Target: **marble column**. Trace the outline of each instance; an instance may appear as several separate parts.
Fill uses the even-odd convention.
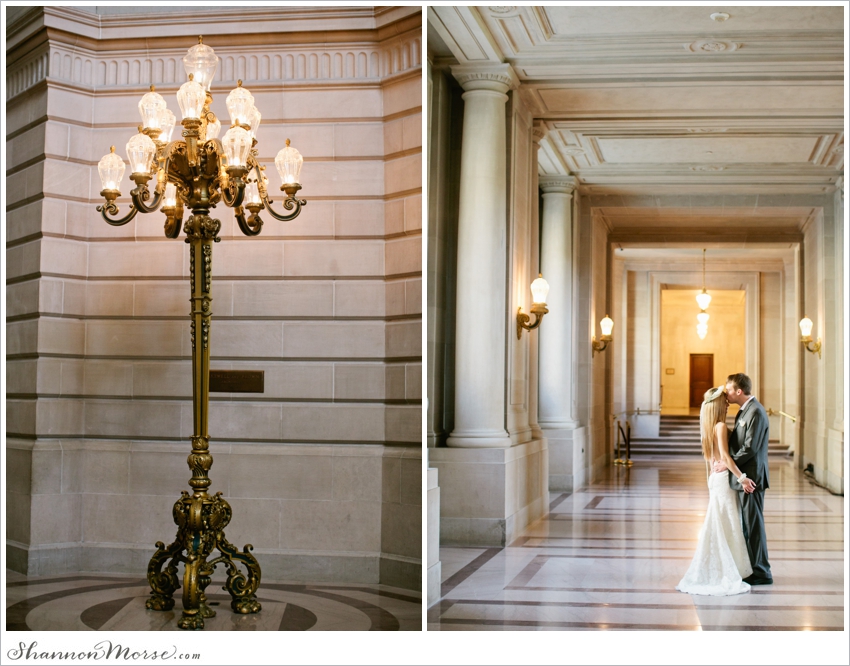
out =
[[[543,516],[548,506],[545,438],[513,444],[506,428],[506,348],[508,331],[515,331],[515,313],[509,311],[506,284],[509,249],[507,245],[507,174],[506,111],[507,91],[517,85],[515,74],[508,65],[452,67],[452,74],[465,89],[458,232],[455,423],[447,446],[429,449],[429,463],[440,472],[440,542],[446,545],[505,547],[528,525]]]
[[[538,119],[533,122],[532,133],[533,148],[532,189],[533,203],[532,207],[533,213],[532,225],[536,232],[533,236],[535,245],[532,254],[532,265],[541,266],[542,256],[537,256],[537,250],[540,245],[540,237],[541,233],[538,205],[539,180],[538,155],[541,146],[541,142],[548,134],[548,129],[544,121]],[[539,337],[532,334],[529,338],[529,398],[528,413],[532,439],[543,439],[544,434],[539,424],[538,414],[539,396]]]
[[[550,285],[548,304],[549,312],[539,330],[539,423],[549,443],[549,491],[573,491],[573,447],[575,430],[579,425],[575,418],[573,388],[573,256],[572,194],[577,180],[571,176],[547,176],[539,178],[543,196],[541,270]]]
[[[455,405],[454,429],[447,441],[449,447],[477,448],[510,447],[511,440],[505,428],[506,260],[506,129],[505,106],[508,90],[516,86],[516,76],[509,65],[454,66],[451,73],[463,87],[464,112],[459,199],[457,286]]]

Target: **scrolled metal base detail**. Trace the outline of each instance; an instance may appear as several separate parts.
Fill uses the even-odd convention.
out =
[[[255,557],[251,554],[252,546],[247,544],[241,552],[228,542],[223,531],[232,518],[232,509],[220,492],[211,497],[205,492],[195,492],[192,496],[184,490],[174,506],[173,515],[178,528],[176,540],[166,548],[162,542],[156,542],[157,549],[148,566],[148,581],[151,587],[151,598],[146,601],[146,608],[155,611],[168,611],[174,608],[173,593],[181,586],[177,574],[179,564],[184,563],[183,588],[183,613],[177,624],[180,629],[195,630],[204,629],[204,619],[214,617],[216,613],[207,605],[205,590],[218,563],[226,565],[227,579],[223,588],[232,596],[231,607],[235,613],[245,614],[258,613],[262,607],[256,596],[261,577],[261,569]],[[213,559],[208,559],[215,549],[221,554]],[[245,573],[238,568],[238,563],[245,567]]]

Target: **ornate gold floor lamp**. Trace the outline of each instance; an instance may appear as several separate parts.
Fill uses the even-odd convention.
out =
[[[117,220],[119,187],[126,165],[113,149],[98,162],[106,204],[96,208],[113,227],[129,223],[138,212],[151,213],[161,207],[166,216],[165,236],[176,239],[180,233],[184,205],[192,211],[182,228],[190,245],[191,315],[194,431],[188,464],[193,476],[188,482],[194,492],[183,491],[172,511],[178,530],[174,542],[167,546],[158,541],[147,574],[152,593],[145,606],[151,610],[171,610],[174,604],[173,594],[180,584],[177,574],[179,563],[183,563],[183,613],[177,625],[183,629],[203,629],[205,619],[216,615],[207,604],[204,591],[217,564],[225,564],[227,575],[226,588],[232,597],[231,606],[236,613],[257,613],[261,608],[256,596],[262,573],[249,543],[241,552],[227,541],[223,530],[231,521],[232,509],[220,492],[211,497],[207,491],[211,483],[208,474],[213,462],[208,435],[212,244],[219,241],[220,222],[208,214],[219,201],[234,209],[240,230],[250,237],[260,233],[263,223],[258,214],[264,208],[277,220],[286,221],[296,218],[307,201],[296,199],[303,157],[287,142],[275,159],[286,196],[282,206],[291,214],[276,214],[271,208],[262,166],[258,165],[255,136],[261,117],[251,94],[240,84],[228,96],[226,102],[232,125],[220,141],[217,137],[222,126],[210,109],[212,98],[209,88],[220,58],[200,39],[182,60],[189,79],[179,90],[176,97],[182,113],[183,140],[170,141],[176,119],[154,87],[138,103],[143,124],[126,146],[136,188],[131,191],[132,204],[127,215]],[[155,169],[156,183],[152,200],[148,186]],[[220,556],[208,560],[215,548]],[[244,574],[238,567],[239,562],[247,569]]]

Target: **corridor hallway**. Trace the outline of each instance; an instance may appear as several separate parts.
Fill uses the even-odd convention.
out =
[[[770,560],[775,582],[773,586],[753,587],[750,593],[731,597],[690,596],[674,590],[692,558],[708,500],[704,464],[699,457],[642,458],[629,469],[611,467],[605,479],[575,493],[552,494],[549,515],[535,523],[507,548],[441,548],[442,598],[428,612],[428,630],[842,630],[844,626],[844,499],[811,484],[790,459],[780,455],[770,457],[771,488],[765,494],[765,516]]]

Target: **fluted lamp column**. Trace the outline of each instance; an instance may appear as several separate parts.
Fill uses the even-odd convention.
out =
[[[508,91],[517,85],[516,75],[508,64],[487,66],[457,66],[452,68],[452,74],[465,90],[459,200],[457,276],[456,356],[455,379],[455,425],[446,443],[451,447],[510,447],[511,441],[505,427],[505,350],[506,272],[505,253],[507,230],[506,207],[506,129],[505,106]]]

